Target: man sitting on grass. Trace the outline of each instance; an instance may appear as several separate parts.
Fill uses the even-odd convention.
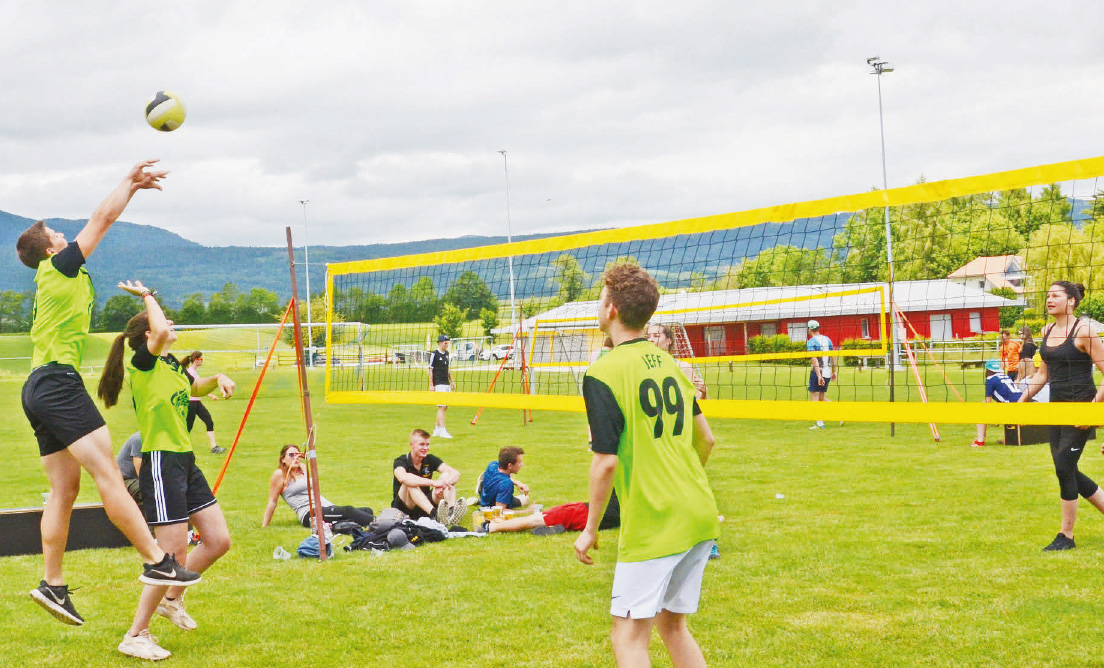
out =
[[[529,505],[529,486],[513,477],[523,466],[524,449],[514,446],[507,446],[500,450],[497,461],[490,462],[481,477],[479,485],[480,505],[483,507],[498,506],[504,509],[517,509]],[[520,492],[519,496],[514,495],[515,485]]]
[[[410,451],[394,460],[393,499],[391,506],[416,519],[423,517],[433,517],[436,505],[436,520],[447,526],[452,526],[461,520],[467,508],[464,498],[456,498],[456,485],[460,478],[459,471],[447,465],[438,457],[429,453],[430,445],[430,434],[422,429],[414,429],[409,437]],[[432,478],[435,472],[441,474],[437,479]]]
[[[566,531],[581,531],[585,528],[589,511],[589,503],[577,502],[556,506],[542,512],[536,512],[520,517],[498,521],[484,521],[478,530],[484,533],[531,531],[534,535],[550,535],[562,533]],[[598,527],[599,530],[618,528],[620,524],[620,508],[616,493],[613,492]]]
[[[986,379],[986,391],[985,402],[989,403],[995,401],[999,403],[1017,403],[1024,390],[1016,384],[1012,377],[1001,370],[1001,362],[997,360],[990,360],[985,363]],[[971,443],[971,447],[984,447],[987,430],[987,425],[978,423],[976,439]],[[1031,400],[1037,402],[1049,402],[1049,386],[1043,386],[1042,390]]]

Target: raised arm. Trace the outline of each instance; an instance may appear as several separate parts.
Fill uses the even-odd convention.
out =
[[[113,223],[118,219],[135,193],[142,189],[162,189],[159,181],[169,173],[162,170],[146,170],[159,161],[155,159],[142,161],[133,167],[124,178],[99,205],[92,214],[84,228],[79,232],[75,239],[86,259],[91,255]]]
[[[119,288],[141,299],[147,312],[149,321],[149,333],[146,344],[148,352],[155,356],[159,356],[166,346],[171,332],[171,327],[161,307],[154,297],[153,292],[139,281],[128,281],[118,283]]]

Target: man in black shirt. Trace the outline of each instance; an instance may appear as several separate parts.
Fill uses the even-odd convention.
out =
[[[429,375],[430,391],[443,392],[450,392],[455,386],[449,367],[449,355],[448,350],[450,338],[442,333],[438,338],[438,348],[432,352],[428,369]],[[448,406],[439,404],[437,408],[436,421],[433,437],[452,438],[445,426],[445,414]]]
[[[402,511],[414,519],[422,517],[433,517],[446,526],[452,526],[461,520],[467,509],[465,499],[456,497],[456,485],[460,478],[460,473],[435,455],[430,454],[430,434],[424,430],[415,428],[410,435],[410,452],[394,459],[393,494],[392,507]],[[434,471],[440,474],[439,478],[433,479]],[[436,517],[433,512],[436,506]]]

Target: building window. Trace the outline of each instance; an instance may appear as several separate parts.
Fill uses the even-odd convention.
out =
[[[976,333],[982,333],[983,331],[982,327],[981,314],[980,312],[970,312],[969,316],[970,328],[971,332]]]
[[[865,339],[869,339],[871,338],[870,334],[869,319],[867,318],[861,318],[861,337]]]
[[[725,330],[724,326],[705,326],[704,333],[706,348],[706,355],[711,357],[723,355],[727,353],[727,348]]]
[[[761,326],[761,335],[768,338],[773,337],[777,334],[777,327],[776,323],[770,322],[772,323],[763,323]]]
[[[787,327],[790,339],[794,342],[805,342],[808,338],[808,329],[806,323],[802,322],[795,323],[788,323]]]
[[[981,280],[980,282],[979,280],[978,286],[979,288],[984,289],[985,287],[985,280]]]

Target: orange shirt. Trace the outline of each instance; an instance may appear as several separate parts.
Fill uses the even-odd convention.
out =
[[[1015,371],[1018,367],[1020,354],[1022,347],[1022,342],[1014,339],[1009,339],[1007,342],[1000,345],[1000,354],[1003,368],[1005,372]]]

